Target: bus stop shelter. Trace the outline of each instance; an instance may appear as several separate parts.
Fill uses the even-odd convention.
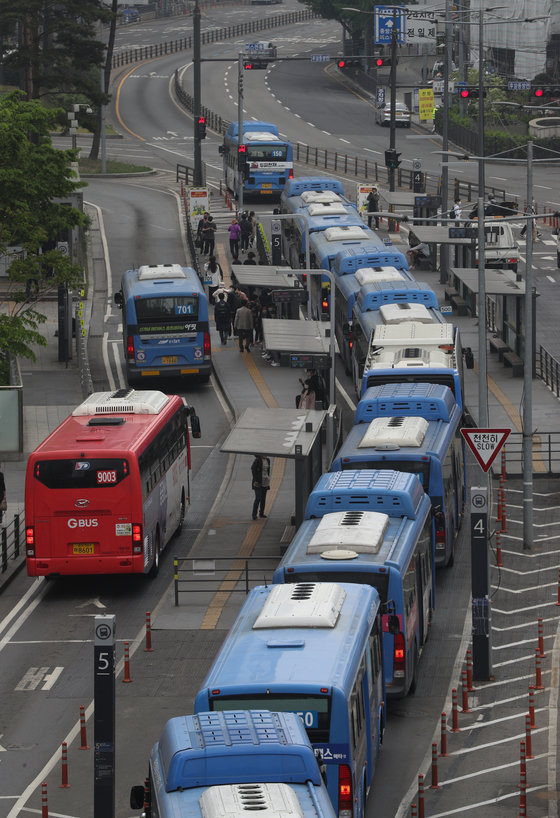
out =
[[[472,267],[475,260],[475,252],[476,240],[471,238],[450,238],[449,235],[450,230],[449,226],[431,226],[413,224],[411,230],[421,243],[427,244],[430,248],[430,261],[432,262],[434,270],[437,269],[438,250],[442,245],[451,247],[452,253],[450,257],[451,266],[458,267]]]
[[[243,413],[221,447],[222,452],[238,454],[265,454],[269,456],[295,460],[294,502],[296,527],[300,525],[304,518],[305,508],[308,496],[322,473],[322,431],[328,412],[324,410],[315,410],[275,408],[248,408]]]
[[[524,324],[526,289],[524,280],[517,280],[517,274],[510,270],[485,268],[485,291],[490,303],[487,307],[487,317],[489,326],[495,330],[511,351],[522,357],[524,353]],[[449,282],[465,301],[472,315],[476,315],[479,285],[479,273],[478,268],[451,267],[449,271]],[[536,291],[532,293],[533,334],[536,326]],[[535,339],[533,339],[533,349],[535,349]]]
[[[232,265],[231,271],[233,282],[244,289],[261,295],[265,291],[270,293],[272,302],[276,305],[278,316],[294,320],[298,318],[300,305],[308,302],[308,291],[303,286],[297,275],[291,272],[289,268],[260,265]]]

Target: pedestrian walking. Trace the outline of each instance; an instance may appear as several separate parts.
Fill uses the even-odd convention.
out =
[[[225,299],[224,293],[223,291],[219,291],[214,309],[214,317],[217,331],[219,332],[222,345],[226,345],[228,339],[231,334],[231,311]]]
[[[206,224],[209,214],[208,212],[204,212],[202,217],[197,224],[197,228],[195,241],[195,245],[201,249],[202,249],[204,239],[203,238],[203,229]]]
[[[374,213],[379,212],[380,201],[377,187],[374,186],[368,195],[367,200],[368,222],[368,227],[372,228],[372,218],[375,219],[375,228],[379,230],[380,219],[378,215],[373,215]]]
[[[456,198],[454,202],[453,212],[453,216],[456,220],[461,219],[462,215],[462,209],[461,200],[460,198]]]
[[[232,257],[235,261],[238,259],[239,251],[239,244],[241,236],[241,230],[237,218],[234,218],[228,228],[230,249]]]
[[[305,380],[299,379],[302,388],[296,408],[315,409],[316,401],[323,403],[324,398],[322,385],[316,370],[306,370],[307,377]]]
[[[251,234],[249,240],[249,246],[251,249],[255,245],[256,239],[256,229],[257,221],[256,216],[254,210],[249,213],[249,220],[251,224]]]
[[[249,352],[253,337],[253,314],[247,303],[243,303],[236,311],[234,319],[234,327],[237,332],[240,352],[246,351]]]
[[[257,520],[257,512],[261,518],[266,518],[265,509],[267,493],[270,487],[270,474],[271,470],[270,459],[264,455],[256,455],[251,467],[252,479],[252,485],[255,497],[252,512],[252,519]]]
[[[252,231],[252,226],[247,213],[243,213],[240,223],[241,235],[241,241],[240,243],[242,252],[247,251]]]
[[[223,277],[223,273],[220,265],[217,261],[214,255],[211,255],[204,266],[205,276],[206,279],[211,279],[211,283],[209,285],[209,300],[212,305],[214,303],[215,293],[218,288],[219,287]]]
[[[7,510],[6,488],[4,474],[0,470],[0,524],[3,520],[3,514]]]
[[[211,215],[208,215],[206,222],[201,229],[203,242],[202,251],[203,256],[207,254],[212,255],[214,251],[216,229],[216,225]]]

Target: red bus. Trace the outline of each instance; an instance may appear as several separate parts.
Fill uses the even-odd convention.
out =
[[[131,573],[158,574],[160,553],[172,536],[181,529],[189,502],[191,457],[188,421],[190,416],[192,437],[200,437],[199,418],[180,396],[169,396],[157,391],[122,390],[92,394],[37,447],[28,459],[25,492],[26,544],[27,571],[30,576]]]

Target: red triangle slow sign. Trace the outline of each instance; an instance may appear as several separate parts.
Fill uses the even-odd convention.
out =
[[[472,451],[483,471],[487,472],[510,434],[511,429],[465,428],[461,428],[461,433],[467,443]]]

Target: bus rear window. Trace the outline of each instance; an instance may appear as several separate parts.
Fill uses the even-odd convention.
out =
[[[154,322],[162,322],[186,319],[190,321],[194,321],[198,320],[198,296],[194,295],[187,296],[148,297],[135,298],[135,307],[138,324],[148,324]]]
[[[287,153],[287,145],[248,145],[247,156],[248,161],[286,161]]]
[[[374,459],[370,461],[366,460],[360,460],[358,464],[355,462],[342,462],[342,470],[353,470],[359,467],[359,469],[388,470],[392,470],[414,474],[418,477],[425,491],[428,492],[429,486],[430,465],[428,461],[405,460],[401,461],[395,459],[381,460]]]
[[[286,583],[299,583],[303,582],[316,583],[324,582],[330,579],[339,583],[347,583],[354,584],[359,583],[368,584],[377,589],[382,604],[387,602],[389,579],[389,573],[378,573],[368,569],[363,571],[348,571],[338,570],[334,573],[328,572],[315,572],[306,570],[294,572],[284,571],[284,578]]]
[[[49,489],[69,489],[110,488],[125,480],[129,475],[128,460],[112,458],[102,458],[90,459],[85,458],[81,459],[62,459],[38,461],[34,468],[34,478]]]
[[[331,701],[329,696],[315,696],[302,694],[286,695],[279,694],[265,695],[257,695],[253,694],[248,696],[210,698],[210,708],[215,711],[225,711],[242,709],[247,710],[268,710],[278,712],[293,712],[301,717],[311,742],[325,742],[329,741],[330,715],[330,705]]]

